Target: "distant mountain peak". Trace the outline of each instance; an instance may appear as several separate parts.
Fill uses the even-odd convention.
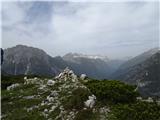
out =
[[[160,92],[159,94],[160,88],[160,78],[159,74],[160,62],[160,53],[157,47],[153,49],[149,50],[138,56],[126,62],[119,67],[119,69],[111,76],[114,76],[114,79],[119,79],[131,84],[138,84],[139,86],[139,91],[143,94],[149,96],[160,96]]]
[[[65,55],[62,57],[67,59],[68,58],[81,58],[94,59],[100,59],[106,61],[108,61],[109,60],[107,56],[97,55],[88,55],[90,54],[86,55],[88,54],[74,53],[69,53]]]
[[[31,47],[24,45],[17,45],[17,46],[10,48],[6,49],[4,52],[4,62],[2,66],[3,71],[9,74],[17,75],[21,74],[25,74],[46,75],[54,75],[58,74],[61,70],[68,66],[73,69],[76,73],[78,75],[82,74],[83,72],[87,74],[89,77],[96,78],[107,78],[108,72],[110,72],[110,69],[107,63],[103,60],[101,59],[105,57],[100,56],[96,56],[86,55],[75,53],[69,53],[65,55],[65,57],[54,57],[49,56],[46,52],[42,50],[37,48]],[[71,61],[69,60],[63,59],[66,58],[71,59]],[[72,61],[73,58],[74,61]]]
[[[62,69],[58,67],[52,62],[52,61],[56,62],[59,66],[59,62],[64,60],[60,59],[62,60],[57,60],[57,58],[53,58],[50,56],[44,51],[38,48],[31,47],[24,45],[16,45],[16,46],[4,50],[4,63],[2,66],[2,68],[6,73],[15,75],[24,74],[28,74],[45,75],[54,75],[60,71]]]

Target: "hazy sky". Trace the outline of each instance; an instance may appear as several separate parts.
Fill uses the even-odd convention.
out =
[[[128,56],[133,56],[138,54],[144,51],[154,47],[158,47],[159,23],[158,2],[94,2],[55,2],[3,2],[1,11],[2,13],[2,47],[6,48],[14,46],[18,44],[22,44],[40,48],[44,50],[49,54],[53,56],[58,55],[63,55],[69,52],[72,52],[88,54],[95,54],[106,55],[111,58],[116,58]]]

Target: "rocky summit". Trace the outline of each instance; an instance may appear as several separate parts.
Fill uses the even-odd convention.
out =
[[[97,108],[95,107],[96,101],[96,97],[83,83],[87,77],[83,73],[80,78],[76,75],[75,75],[73,71],[67,68],[57,76],[51,79],[34,77],[35,78],[27,78],[27,76],[25,76],[22,83],[16,83],[11,85],[7,87],[6,91],[6,95],[8,94],[10,95],[8,104],[8,108],[6,111],[2,104],[3,113],[2,111],[2,119],[9,119],[15,114],[12,108],[14,106],[19,106],[19,110],[21,115],[15,117],[18,119],[23,119],[28,116],[36,115],[36,119],[57,120],[72,120],[79,119],[82,113],[83,114],[93,112],[93,116],[95,112],[96,113],[100,113],[98,120],[106,120],[106,116],[109,111],[109,108],[105,107],[101,107]],[[11,110],[12,112],[7,111],[7,110]]]
[[[160,120],[160,100],[151,98],[143,98],[138,92],[136,86],[129,85],[125,83],[115,80],[97,80],[91,79],[84,74],[77,76],[71,69],[65,68],[58,76],[48,78],[39,76],[2,76],[2,98],[1,96],[2,104],[2,120],[126,120]],[[133,117],[128,116],[129,114]]]

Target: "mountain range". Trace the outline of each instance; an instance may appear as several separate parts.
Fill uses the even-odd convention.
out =
[[[158,48],[153,48],[155,49],[152,49],[128,61],[121,65],[117,71],[112,74],[112,78],[115,79],[123,80],[123,81],[128,83],[131,84],[136,84],[138,87],[139,91],[143,94],[147,96],[160,96],[160,73],[160,52]]]
[[[57,74],[60,70],[64,68],[63,64],[65,63],[62,58],[58,57],[53,58],[44,52],[44,51],[37,48],[30,47],[21,45],[17,45],[17,46],[10,48],[4,50],[4,62],[2,66],[2,71],[3,71],[8,74],[15,75],[24,74],[28,75],[27,74],[47,75],[53,75]]]
[[[93,55],[87,55],[75,53],[69,53],[61,57],[61,56],[52,57],[42,50],[37,48],[25,46],[26,45],[17,45],[17,46],[10,48],[4,50],[4,62],[2,65],[2,73],[8,74],[11,75],[18,75],[23,74],[28,75],[32,74],[37,75],[54,76],[58,74],[64,69],[68,67],[74,71],[77,75],[85,74],[89,77],[96,79],[115,79],[123,81],[128,83],[131,84],[137,85],[142,94],[149,96],[153,95],[154,96],[160,96],[160,75],[159,77],[160,69],[160,53],[158,48],[155,48],[145,52],[135,57],[125,61],[126,60],[110,60],[107,56]]]
[[[69,53],[61,57],[61,56],[52,57],[42,50],[37,48],[30,47],[23,45],[17,45],[17,46],[10,48],[4,50],[4,62],[2,66],[2,71],[5,73],[13,75],[28,74],[43,75],[54,76],[56,75],[65,68],[68,67],[74,70],[77,75],[83,74],[84,72],[88,76],[93,78],[102,79],[108,78],[110,74],[114,71],[115,67],[113,68],[107,63],[111,62],[107,57],[101,56],[86,55],[74,53]]]

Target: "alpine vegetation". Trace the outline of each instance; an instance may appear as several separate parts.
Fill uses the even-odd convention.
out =
[[[139,99],[140,97],[139,93],[135,90],[137,86],[128,85],[122,82],[117,81],[103,80],[94,80],[89,78],[83,73],[79,78],[73,71],[68,68],[66,68],[58,75],[52,78],[39,77],[23,76],[25,77],[19,76],[19,80],[9,86],[5,89],[2,90],[2,120],[8,120],[10,119],[15,120],[20,119],[57,120],[120,120],[129,119],[127,114],[138,115],[142,112],[143,114],[137,116],[136,120],[142,120],[141,117],[145,117],[153,109],[155,114],[153,114],[149,117],[153,120],[158,120],[160,113],[160,107],[157,101],[150,101],[146,99]],[[141,108],[137,108],[138,106],[142,106],[144,105],[147,107]],[[132,111],[125,111],[131,107]],[[5,77],[1,78],[7,80],[7,77],[3,76]],[[135,118],[131,118],[131,120],[135,120]],[[134,113],[135,110],[138,113]]]

